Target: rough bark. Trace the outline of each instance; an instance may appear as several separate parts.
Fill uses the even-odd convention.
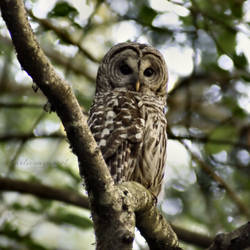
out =
[[[63,123],[69,141],[73,151],[77,155],[81,174],[84,178],[89,197],[94,224],[97,242],[97,249],[106,250],[118,249],[122,250],[132,249],[132,243],[134,238],[135,218],[135,212],[136,208],[131,202],[131,200],[141,200],[140,195],[129,188],[115,186],[97,145],[87,125],[86,117],[83,116],[81,109],[76,99],[70,86],[64,80],[59,77],[39,46],[32,31],[27,19],[27,15],[22,0],[1,0],[0,4],[2,15],[10,32],[17,54],[18,59],[22,67],[31,77],[44,94]],[[165,240],[167,243],[164,248],[157,246],[158,242],[162,242],[162,238],[158,241],[157,239],[153,241],[156,246],[151,249],[178,249],[176,239],[176,235],[172,231],[162,230],[167,233]],[[143,223],[142,230],[147,226],[147,232],[154,231],[150,223]],[[143,216],[138,221],[145,221],[149,219]],[[155,206],[151,203],[151,210],[156,212]],[[147,190],[141,186],[143,191],[142,195],[147,193]],[[145,236],[150,235],[146,232]],[[149,242],[153,242],[151,238]],[[157,233],[152,236],[157,236]],[[140,224],[138,226],[140,231]],[[147,215],[147,212],[143,214]]]
[[[228,233],[222,233],[217,235],[214,240],[213,243],[207,250],[250,250],[250,222],[249,222],[238,228],[232,232]]]
[[[208,235],[195,232],[185,229],[175,225],[171,224],[172,229],[174,230],[180,240],[187,243],[197,246],[202,247],[202,249],[206,248],[212,244],[213,240],[213,238],[208,236]]]
[[[176,249],[182,249],[178,247],[178,240],[176,235],[168,223],[155,206],[156,201],[155,200],[151,193],[138,183],[134,182],[126,182],[119,186],[124,193],[126,193],[131,207],[132,207],[136,214],[136,225],[140,230],[141,234],[143,235],[147,242],[151,250]]]
[[[249,222],[230,233],[225,233],[217,235],[213,241],[210,237],[189,231],[174,225],[171,226],[175,231],[180,239],[184,241],[204,248],[210,246],[207,250],[214,250],[241,249],[246,250],[250,248],[250,222]],[[84,208],[89,209],[89,205],[88,198],[74,192],[50,187],[42,184],[0,177],[0,190],[5,191],[16,191],[22,193],[35,195],[41,198],[55,200],[64,202]],[[132,196],[130,200],[131,204],[140,216],[140,212],[147,211],[149,206],[154,202],[151,196],[143,193],[146,190],[137,183],[133,184],[129,182],[122,184],[121,189],[125,192],[131,189],[131,194],[127,194],[127,196]],[[152,216],[148,220],[150,224],[152,223],[151,227],[144,229],[148,230],[152,227],[157,227],[157,213]],[[141,187],[142,196],[134,195],[134,192],[138,192]],[[150,249],[157,249],[158,244],[157,246],[153,245]],[[141,232],[145,234],[142,228]]]

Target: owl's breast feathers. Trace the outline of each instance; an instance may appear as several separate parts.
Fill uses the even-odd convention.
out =
[[[96,94],[94,102],[90,110],[90,114],[88,124],[108,166],[115,182],[118,183],[125,181],[136,181],[148,188],[157,196],[160,190],[161,183],[163,178],[166,155],[166,140],[167,142],[166,130],[167,122],[163,111],[164,107],[164,101],[151,96],[143,96],[139,93],[127,91],[115,91]]]

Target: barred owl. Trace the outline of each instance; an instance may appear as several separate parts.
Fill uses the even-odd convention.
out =
[[[167,91],[167,83],[168,77],[166,65],[162,55],[155,49],[149,45],[129,42],[115,45],[105,56],[98,70],[96,85],[96,91],[94,101],[90,110],[90,114],[88,122],[90,128],[97,143],[100,148],[115,183],[120,183],[126,181],[135,181],[140,183],[148,189],[157,197],[160,191],[163,178],[166,158],[166,149],[167,137],[166,130],[167,122],[165,116],[165,110]]]

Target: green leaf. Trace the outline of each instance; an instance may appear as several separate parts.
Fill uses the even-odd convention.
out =
[[[250,82],[250,75],[248,74],[242,74],[241,76],[244,81],[249,82]]]
[[[236,42],[236,33],[231,31],[225,30],[221,30],[223,31],[219,32],[219,35],[217,40],[219,45],[222,49],[224,51],[220,51],[220,49],[218,46],[218,50],[223,53],[233,54],[235,52]]]
[[[247,58],[246,60],[245,54],[242,53],[238,55],[234,53],[233,56],[233,60],[236,67],[240,69],[245,69],[248,63]]]
[[[153,9],[145,5],[140,9],[140,10],[138,18],[140,19],[138,20],[141,20],[143,24],[147,25],[151,25],[152,23],[152,22],[158,13]]]
[[[191,15],[186,15],[188,16],[179,16],[179,19],[182,20],[184,26],[189,26],[187,27],[192,26],[193,26],[193,21],[194,23],[193,18]]]
[[[225,104],[231,111],[233,116],[236,117],[243,119],[247,117],[247,115],[245,111],[240,107],[235,99],[230,97],[224,97],[223,100],[223,104]]]
[[[243,5],[241,1],[230,0],[229,2],[230,10],[231,10],[233,15],[234,15],[234,17],[238,18],[242,18],[243,12]]]
[[[48,17],[68,17],[73,18],[78,15],[78,13],[77,9],[72,6],[67,2],[63,1],[59,2],[57,2],[53,9],[48,13]]]
[[[17,202],[16,201],[13,205],[12,203],[12,208],[16,210],[27,211],[29,211],[35,213],[40,213],[44,212],[43,208],[38,208],[32,205],[33,204],[24,205]]]
[[[35,241],[30,234],[26,234],[20,233],[18,229],[16,228],[11,224],[7,222],[7,223],[4,224],[1,229],[1,234],[6,236],[16,241],[17,242],[19,247],[23,245],[24,245],[28,248],[19,248],[22,249],[28,249],[45,250],[49,250],[46,247],[36,242]]]
[[[208,58],[209,56],[206,57],[206,55],[202,55],[202,58],[204,62],[203,61],[203,65],[200,65],[208,72],[213,72],[219,74],[224,77],[228,77],[228,71],[227,71],[223,69],[218,66],[217,62],[211,61],[205,61],[211,58]]]
[[[217,128],[210,134],[209,139],[209,140],[214,141],[219,140],[223,141],[224,140],[236,141],[237,136],[237,132],[235,127],[227,125],[223,126],[221,126]],[[226,151],[230,151],[232,149],[233,145],[220,143],[213,143],[208,142],[205,146],[205,150],[206,150],[208,154],[215,154],[224,150]]]

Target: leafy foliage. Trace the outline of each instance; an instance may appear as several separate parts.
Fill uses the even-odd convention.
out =
[[[57,2],[52,10],[48,13],[48,17],[61,17],[72,18],[79,14],[78,13],[77,9],[73,7],[69,3],[64,1],[59,1],[61,2]]]
[[[232,230],[249,219],[250,165],[250,129],[249,125],[250,101],[249,46],[250,42],[249,11],[250,1],[194,0],[172,1],[158,0],[142,1],[120,0],[95,1],[89,0],[76,5],[76,1],[48,1],[46,6],[42,0],[35,0],[27,4],[33,29],[43,49],[57,70],[71,85],[86,115],[91,103],[95,87],[95,77],[99,62],[105,53],[113,44],[129,40],[150,43],[161,51],[166,59],[169,71],[168,122],[168,160],[164,193],[159,207],[171,222],[184,228],[213,236],[218,232]],[[40,91],[33,93],[31,79],[20,69],[4,23],[1,19],[0,47],[0,172],[3,176],[34,182],[38,182],[58,188],[79,192],[85,192],[80,178],[76,159],[73,155],[65,139],[64,129],[55,114],[47,114],[41,109],[47,103]],[[0,249],[54,249],[63,248],[72,249],[94,249],[92,224],[88,212],[59,202],[40,199],[32,196],[2,191],[0,207]],[[200,249],[198,245],[189,245],[184,243],[184,249]]]

